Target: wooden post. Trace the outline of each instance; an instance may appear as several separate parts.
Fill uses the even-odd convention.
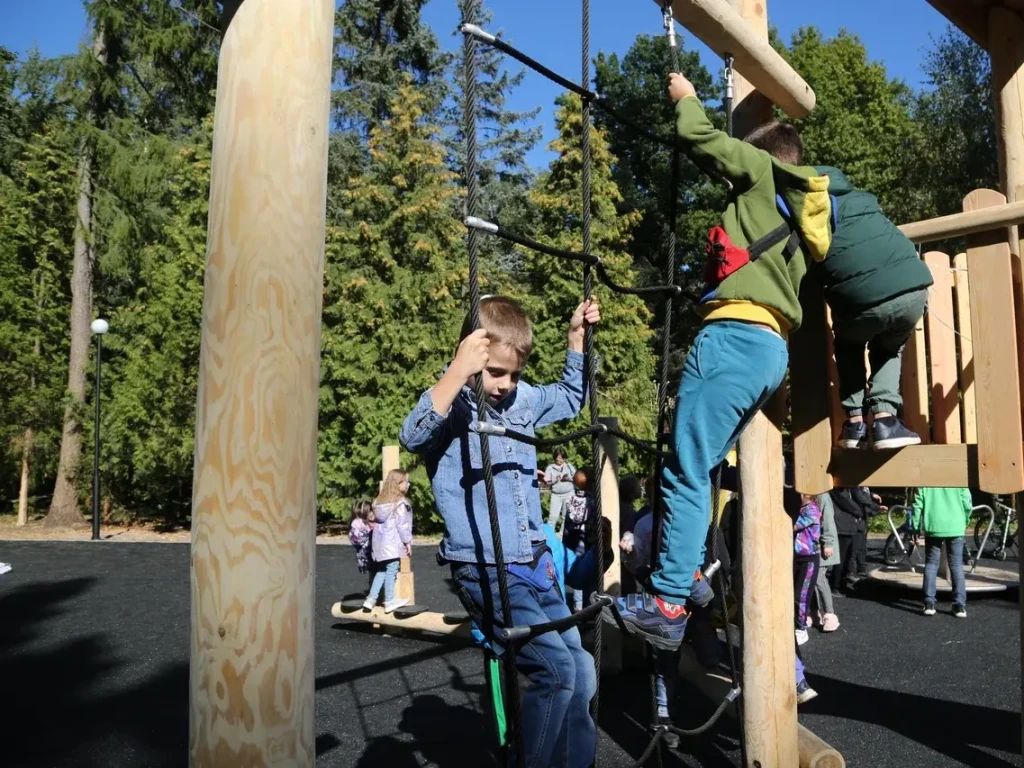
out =
[[[411,563],[411,557],[401,557],[400,562],[400,569],[396,579],[395,592],[396,599],[408,599],[411,604],[415,603],[415,593],[414,576]],[[382,475],[381,486],[390,471],[400,469],[400,445],[385,445],[382,450]]]
[[[612,551],[617,553],[621,528],[618,479],[618,438],[605,432],[600,438],[602,462],[601,487],[601,507],[599,514],[610,521],[611,526],[610,537]],[[616,673],[621,672],[623,663],[623,638],[617,627],[606,624],[602,632],[602,672]],[[602,589],[605,594],[621,595],[622,575],[621,558],[616,557],[616,562],[602,575]],[[600,417],[599,421],[607,426],[618,429],[618,417]]]
[[[997,133],[1000,172],[1002,189],[1011,202],[1020,199],[1019,194],[1024,182],[1024,78],[1021,73],[1024,66],[1024,21],[1019,13],[1006,8],[994,6],[989,11],[987,30],[993,89],[996,93]],[[1024,381],[1024,290],[1022,283],[1021,255],[1017,230],[1013,228],[1010,232],[1011,267],[1015,310],[1015,328],[1018,356],[1019,381]],[[979,454],[981,450],[982,426],[979,404]],[[1020,558],[1020,575],[1024,580],[1024,558]],[[1021,633],[1024,637],[1024,611],[1020,615]],[[1017,493],[1018,505],[1024,500],[1024,495]],[[982,351],[977,348],[976,362],[980,357]],[[979,395],[982,383],[977,377]],[[1022,409],[1024,407],[1024,397],[1020,397]],[[1024,659],[1024,644],[1022,644],[1022,659]],[[1024,675],[1021,684],[1024,689]]]
[[[932,251],[924,254],[924,260],[931,271],[934,283],[929,295],[929,304],[925,319],[929,364],[931,375],[932,428],[935,442],[941,444],[955,444],[961,442],[958,376],[950,259],[944,252]]]
[[[798,765],[793,582],[793,543],[792,522],[782,507],[783,465],[780,419],[772,421],[763,413],[757,414],[739,440],[743,612],[744,730],[747,741],[747,768],[791,768]],[[743,78],[735,77],[734,129],[738,137],[772,118],[772,105]],[[732,5],[765,39],[769,33],[765,0],[729,0]],[[785,400],[785,385],[774,399],[775,411]]]
[[[973,360],[973,333],[971,319],[968,270],[966,253],[960,253],[954,259],[953,281],[957,310],[957,322],[959,350],[959,382],[961,395],[962,437],[964,443],[977,443],[977,430],[974,365]]]
[[[314,619],[316,483],[320,332],[334,4],[328,0],[247,0],[235,15],[223,39],[218,75],[196,429],[191,561],[190,766],[314,765]]]

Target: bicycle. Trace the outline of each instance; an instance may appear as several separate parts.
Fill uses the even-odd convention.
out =
[[[989,527],[984,519],[980,519],[976,522],[974,530],[974,541],[980,556],[988,556],[1003,561],[1011,554],[1018,555],[1019,551],[1017,539],[1018,522],[1014,508],[1002,503],[998,496],[994,496],[993,500],[996,511],[995,519],[992,523],[990,532],[985,530]]]

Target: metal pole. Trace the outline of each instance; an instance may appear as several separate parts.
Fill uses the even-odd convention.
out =
[[[99,467],[100,457],[100,396],[101,374],[102,340],[102,334],[96,334],[96,366],[95,383],[94,452],[93,492],[92,507],[92,540],[100,540],[100,471]]]

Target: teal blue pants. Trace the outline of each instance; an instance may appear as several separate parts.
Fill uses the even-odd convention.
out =
[[[700,331],[685,361],[676,403],[673,436],[674,455],[666,461],[662,478],[664,502],[656,568],[650,577],[653,591],[671,601],[681,603],[688,597],[695,573],[704,560],[704,545],[710,521],[711,488],[710,473],[725,457],[751,419],[765,404],[784,379],[788,363],[788,346],[781,337],[764,328],[736,321],[719,321],[708,324]]]

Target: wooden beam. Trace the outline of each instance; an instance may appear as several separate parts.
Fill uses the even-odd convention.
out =
[[[810,87],[768,42],[765,3],[761,0],[740,0],[743,4],[738,11],[727,0],[672,0],[673,15],[679,23],[719,55],[731,54],[734,58],[735,68],[759,91],[793,118],[806,117],[815,107],[815,95]],[[662,6],[661,0],[655,0],[658,6]]]
[[[602,462],[601,483],[601,503],[600,516],[609,520],[611,547],[613,552],[618,551],[618,543],[621,538],[621,514],[619,496],[618,468],[619,464],[618,439],[615,435],[605,433],[600,438],[600,453]],[[602,642],[601,671],[616,674],[622,671],[623,661],[623,637],[618,627],[606,624],[602,630]],[[603,593],[617,596],[621,594],[622,580],[621,558],[617,558],[617,562],[601,575]],[[601,417],[599,422],[618,430],[618,417]]]
[[[882,488],[923,487],[977,487],[978,481],[977,445],[956,444],[952,445],[924,445],[905,448],[897,451],[879,451],[833,448],[830,469],[837,487],[869,486]]]
[[[692,684],[713,703],[721,702],[729,692],[732,686],[731,678],[719,671],[710,671],[702,667],[697,661],[692,648],[684,644],[680,649],[679,675],[682,679]],[[845,768],[846,764],[844,759],[838,751],[801,724],[798,724],[798,768]],[[732,717],[736,717],[736,706],[729,706],[725,712]]]
[[[926,334],[928,350],[928,361],[931,374],[932,429],[935,442],[941,444],[962,443],[960,426],[959,388],[952,288],[952,275],[949,255],[932,250],[924,255],[924,260],[931,271],[934,283],[928,297],[928,311],[925,316]]]
[[[1001,206],[954,214],[906,224],[899,226],[900,231],[914,243],[925,243],[1013,226],[1024,222],[1024,200]]]
[[[967,242],[967,264],[969,272],[976,411],[979,454],[979,487],[990,493],[1007,494],[1024,490],[1024,457],[1022,453],[1021,396],[1018,369],[1012,270],[1007,231],[971,235]],[[969,210],[998,205],[1005,200],[1003,194],[989,190],[978,190],[965,197],[964,208]]]
[[[334,6],[332,0],[247,0],[233,17],[221,47],[218,71],[196,425],[191,544],[190,722],[189,766],[314,765],[314,611],[317,444],[320,334]]]
[[[827,325],[825,302],[819,281],[810,276],[801,283],[800,299],[803,312],[803,321],[799,329],[790,339],[790,378],[795,488],[800,492],[815,495],[829,492],[832,487],[831,477],[828,473],[828,460],[833,442],[833,433],[831,420],[830,361],[831,349],[827,339],[831,332]]]
[[[962,253],[955,256],[953,282],[957,308],[957,340],[959,344],[959,387],[962,400],[961,404],[962,426],[962,443],[977,443],[977,425],[975,387],[974,356],[972,340],[973,334],[971,319],[969,284],[966,253]]]
[[[386,632],[390,630],[411,630],[421,632],[427,632],[465,638],[471,638],[471,624],[466,616],[466,621],[451,621],[442,613],[429,611],[405,618],[398,618],[394,613],[388,614],[379,606],[370,611],[356,610],[347,610],[341,602],[332,604],[331,613],[335,618],[364,623],[379,627]]]
[[[984,9],[975,6],[965,0],[927,0],[929,4],[983,48],[987,48],[989,43],[988,24],[987,14]]]

